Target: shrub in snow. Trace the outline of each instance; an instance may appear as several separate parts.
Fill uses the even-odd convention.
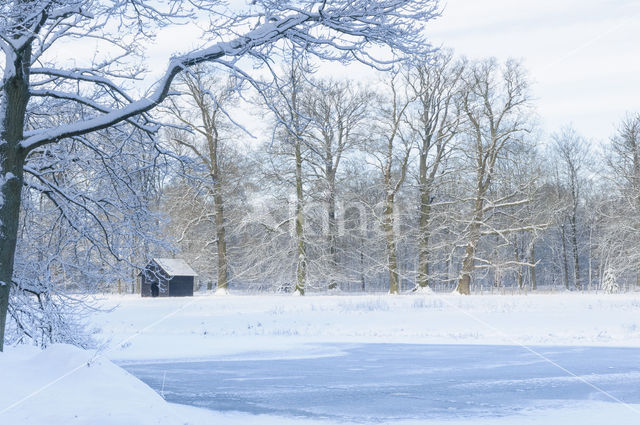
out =
[[[608,293],[617,293],[619,290],[619,285],[618,285],[614,271],[610,268],[607,268],[604,273],[602,285],[602,290]]]
[[[419,286],[416,286],[416,288],[414,288],[413,292],[419,294],[433,294],[433,290],[429,287],[427,286],[423,287]]]

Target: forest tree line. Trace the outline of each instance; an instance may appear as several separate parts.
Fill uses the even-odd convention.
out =
[[[161,134],[161,143],[178,156],[181,166],[155,180],[153,212],[166,218],[163,227],[172,251],[194,265],[205,288],[297,291],[337,289],[355,291],[456,290],[462,294],[494,288],[591,290],[605,287],[608,291],[635,286],[639,283],[640,261],[635,244],[639,231],[640,169],[640,115],[622,117],[618,132],[602,146],[568,126],[546,135],[538,126],[526,71],[517,61],[468,60],[443,51],[423,63],[380,74],[378,79],[367,83],[318,77],[310,64],[296,57],[278,70],[279,84],[258,98],[244,96],[234,80],[202,67],[180,79],[175,88],[183,94],[172,98],[163,111],[173,125]],[[229,110],[253,110],[252,119],[263,121],[266,136],[257,144],[230,116]]]

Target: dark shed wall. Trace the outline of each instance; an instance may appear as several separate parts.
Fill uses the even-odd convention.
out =
[[[193,296],[194,280],[194,276],[174,276],[169,282],[169,287],[168,296]]]
[[[146,272],[141,273],[141,296],[144,297],[151,297],[152,295],[151,285],[152,283],[151,278],[150,280],[148,276],[146,276]]]

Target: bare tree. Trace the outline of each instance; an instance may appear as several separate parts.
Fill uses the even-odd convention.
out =
[[[185,148],[198,164],[204,167],[209,180],[208,190],[213,201],[213,214],[207,213],[197,216],[195,222],[191,221],[191,226],[198,226],[201,220],[208,221],[212,215],[215,229],[215,239],[217,263],[217,285],[216,292],[226,293],[228,288],[228,270],[225,209],[225,196],[230,182],[231,168],[228,151],[234,125],[229,120],[227,115],[237,100],[237,92],[233,79],[220,84],[220,76],[202,67],[197,67],[190,72],[180,75],[177,87],[183,95],[179,98],[171,96],[168,108],[163,108],[180,126],[186,126],[186,131],[172,133],[171,141]],[[197,166],[194,174],[190,180],[200,180]],[[188,133],[195,132],[195,137]],[[208,289],[212,289],[210,282]]]
[[[486,226],[486,212],[524,202],[511,194],[494,199],[488,197],[494,183],[497,165],[509,150],[521,143],[522,133],[527,132],[527,108],[529,101],[528,86],[520,65],[513,61],[509,61],[501,68],[494,59],[471,64],[463,77],[465,83],[462,106],[467,122],[467,136],[469,144],[468,159],[472,165],[475,178],[470,198],[473,203],[466,229],[467,239],[460,275],[458,280],[457,291],[462,294],[470,294],[471,279],[475,266],[478,243],[483,234],[496,234],[496,230]]]
[[[406,127],[406,122],[408,109],[414,99],[402,81],[400,72],[395,72],[385,81],[388,92],[388,96],[381,96],[378,102],[376,122],[373,126],[373,132],[368,150],[381,177],[383,194],[381,223],[386,247],[386,259],[389,276],[389,294],[397,294],[400,288],[395,216],[396,208],[396,197],[406,179],[410,156],[414,141],[411,133]]]
[[[498,172],[495,181],[495,191],[498,199],[512,199],[511,205],[502,206],[491,210],[491,225],[497,234],[506,244],[504,258],[497,261],[493,265],[494,269],[501,268],[506,271],[515,274],[515,285],[522,290],[525,286],[525,272],[529,271],[529,281],[531,289],[537,290],[535,245],[540,237],[553,222],[553,205],[547,200],[543,200],[544,193],[543,176],[541,159],[533,143],[521,143],[520,146],[512,147],[497,166]]]
[[[630,265],[635,268],[635,284],[640,287],[640,257],[636,253],[635,247],[640,227],[640,168],[640,114],[626,116],[620,125],[616,135],[611,139],[610,150],[606,158],[606,164],[609,169],[610,180],[613,190],[605,193],[615,194],[614,199],[608,199],[609,203],[616,206],[615,211],[608,208],[603,208],[603,212],[608,223],[607,236],[610,243],[604,243],[602,247],[608,247],[607,251],[625,252],[625,255],[618,255],[617,258],[624,258],[626,265]],[[616,272],[624,272],[625,267],[619,264]],[[613,249],[610,244],[625,247],[618,250]],[[615,253],[611,258],[616,258]]]
[[[407,122],[416,135],[418,143],[418,173],[417,180],[419,191],[419,205],[417,283],[416,288],[423,289],[429,286],[430,238],[433,199],[437,186],[437,178],[445,174],[444,165],[452,149],[452,142],[457,134],[461,117],[458,103],[460,86],[459,81],[465,65],[461,62],[456,62],[450,52],[435,56],[426,63],[416,66],[408,72],[407,81],[411,94],[416,100],[408,115]]]
[[[332,60],[354,60],[382,64],[384,60],[375,61],[372,48],[382,44],[404,53],[421,53],[427,45],[421,33],[424,24],[436,15],[437,2],[389,0],[355,2],[345,1],[332,2],[303,0],[290,2],[254,1],[247,13],[237,14],[223,10],[223,2],[201,0],[168,2],[163,10],[156,2],[141,0],[11,0],[0,3],[0,48],[4,57],[3,77],[0,95],[0,350],[3,345],[10,290],[14,277],[14,265],[25,164],[32,153],[44,146],[126,123],[150,131],[155,130],[152,121],[143,116],[166,98],[174,77],[186,68],[205,62],[216,62],[257,83],[238,63],[241,57],[254,57],[266,64],[275,53],[274,44],[287,38],[310,54]],[[212,31],[205,35],[205,40],[214,40],[205,48],[172,58],[165,73],[146,96],[136,100],[126,92],[124,81],[136,75],[128,70],[139,41],[160,26],[187,20],[192,6],[209,14]],[[105,52],[121,51],[121,55],[97,57],[85,68],[65,68],[54,55],[49,55],[50,48],[67,39],[85,37],[101,42]],[[86,113],[53,125],[42,123],[31,111],[37,97],[43,101],[58,99],[87,108]]]
[[[304,295],[306,290],[308,275],[308,243],[305,231],[305,183],[307,179],[304,169],[308,160],[310,118],[305,114],[303,97],[308,88],[307,74],[310,73],[309,62],[291,49],[289,62],[283,69],[282,76],[278,85],[271,94],[266,104],[274,114],[275,122],[273,134],[274,140],[271,144],[277,144],[279,148],[276,154],[287,157],[292,160],[293,166],[292,180],[295,196],[295,208],[294,215],[291,219],[295,233],[295,250],[293,254],[296,266],[296,279],[295,292],[300,295]],[[277,173],[283,170],[275,170],[278,178],[282,178],[285,173]]]
[[[585,173],[589,154],[589,148],[585,141],[571,128],[567,127],[559,133],[553,135],[553,149],[559,160],[558,169],[558,182],[565,195],[566,206],[565,208],[566,214],[560,225],[563,243],[568,239],[571,246],[573,265],[573,281],[575,289],[582,289],[578,243],[578,233],[579,209],[581,205],[582,190],[586,181]],[[565,284],[568,285],[566,255],[566,249],[562,248],[565,261]],[[568,235],[565,225],[566,220],[569,225]]]
[[[309,118],[308,141],[311,147],[308,161],[313,170],[313,175],[323,189],[322,197],[327,206],[327,220],[326,227],[329,268],[327,272],[329,279],[329,290],[337,287],[336,277],[338,267],[336,205],[340,167],[349,153],[358,144],[362,143],[364,131],[363,127],[367,118],[371,101],[371,94],[349,81],[341,82],[320,80],[310,83],[303,96],[305,115]]]

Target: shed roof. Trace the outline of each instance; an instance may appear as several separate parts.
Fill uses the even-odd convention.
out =
[[[155,258],[152,260],[159,266],[170,276],[198,276],[196,272],[182,259]]]

